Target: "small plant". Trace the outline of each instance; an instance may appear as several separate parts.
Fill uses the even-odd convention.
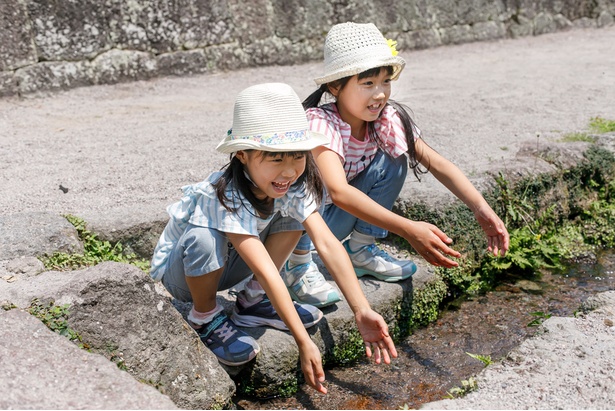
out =
[[[592,117],[589,124],[591,130],[597,133],[602,133],[615,132],[615,121],[611,120],[604,119],[600,117]]]
[[[540,325],[544,321],[552,316],[552,314],[539,311],[535,312],[532,312],[531,315],[535,317],[531,322],[527,324],[528,327],[532,327]]]
[[[84,254],[78,254],[56,253],[41,259],[48,270],[72,270],[95,265],[104,261],[112,261],[132,264],[146,272],[149,268],[149,263],[142,259],[138,259],[135,254],[128,254],[124,253],[122,244],[117,242],[114,246],[108,241],[102,241],[93,233],[86,229],[86,224],[84,220],[78,217],[70,215],[64,216],[75,228],[84,245]]]
[[[474,377],[471,377],[467,380],[461,380],[461,387],[455,387],[448,391],[447,397],[451,399],[458,398],[466,395],[471,392],[476,390],[479,387]]]
[[[482,262],[481,271],[484,272],[501,273],[505,271],[521,273],[532,273],[543,268],[549,268],[556,269],[562,267],[561,259],[563,251],[554,239],[549,240],[544,240],[540,234],[534,234],[529,226],[510,230],[510,248],[505,256],[497,258],[487,254],[485,258]]]
[[[566,142],[584,142],[595,143],[597,140],[597,138],[586,133],[582,132],[576,132],[572,133],[568,133],[564,135],[561,139],[561,141]]]
[[[482,362],[487,366],[491,365],[493,362],[490,355],[486,355],[474,354],[466,352],[466,354],[473,358],[478,360]]]
[[[52,301],[47,304],[42,303],[37,299],[33,299],[27,311],[32,315],[38,318],[51,330],[59,334],[68,338],[72,341],[76,340],[81,342],[82,340],[78,333],[70,328],[67,321],[69,313],[69,304],[58,306]],[[82,343],[79,347],[83,348]]]
[[[3,302],[1,308],[6,311],[12,310],[13,309],[18,308],[16,305],[10,302]]]

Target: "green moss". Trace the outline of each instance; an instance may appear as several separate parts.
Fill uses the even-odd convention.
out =
[[[600,117],[595,117],[590,120],[589,126],[591,130],[598,133],[606,133],[615,131],[615,120],[610,120],[604,119]]]
[[[581,132],[575,132],[573,133],[568,133],[564,135],[561,139],[561,141],[566,142],[585,142],[594,143],[597,141],[597,137],[587,134],[589,133]]]
[[[69,304],[66,304],[59,306],[52,301],[46,304],[41,302],[37,299],[33,299],[30,306],[27,309],[28,312],[39,319],[51,330],[59,334],[68,338],[69,340],[81,343],[82,339],[78,333],[70,328],[68,324]]]
[[[357,329],[353,329],[348,332],[345,338],[341,339],[343,342],[334,346],[332,357],[327,359],[327,363],[330,365],[334,364],[339,365],[347,365],[355,362],[361,358],[363,358],[365,354],[365,346],[362,338]]]
[[[393,335],[397,338],[402,338],[410,334],[414,329],[428,324],[436,320],[439,314],[441,304],[447,294],[447,285],[437,275],[435,281],[425,284],[423,288],[406,292],[401,303],[399,317],[398,326]]]
[[[270,382],[255,378],[252,376],[246,376],[245,374],[237,379],[236,378],[238,394],[260,399],[265,399],[279,397],[289,397],[295,394],[298,390],[300,380],[304,380],[298,374],[280,381]],[[300,367],[298,367],[297,373],[300,373]],[[254,383],[258,380],[258,384]]]
[[[46,256],[40,259],[48,270],[73,270],[95,265],[104,261],[112,261],[132,264],[146,272],[149,270],[149,262],[143,259],[139,259],[135,254],[123,252],[123,247],[121,243],[112,244],[108,241],[103,241],[98,239],[97,235],[87,230],[85,221],[77,216],[67,215],[65,217],[75,228],[84,246],[84,254],[78,254],[56,253],[50,256]]]
[[[455,240],[454,247],[463,254],[458,268],[437,270],[446,285],[448,301],[470,294],[482,293],[493,288],[505,273],[531,277],[537,271],[545,267],[560,268],[567,261],[597,247],[615,247],[615,158],[612,152],[594,145],[585,152],[583,160],[574,167],[552,173],[538,175],[512,182],[507,180],[501,175],[496,178],[494,189],[483,196],[505,223],[511,236],[509,251],[505,257],[495,258],[486,252],[486,241],[483,233],[469,209],[458,201],[440,210],[430,209],[426,204],[414,204],[405,211],[404,215],[411,219],[432,222]],[[430,308],[422,307],[418,312],[430,312]],[[440,298],[439,294],[425,298]],[[411,330],[413,323],[406,321]],[[425,320],[434,316],[426,315]]]

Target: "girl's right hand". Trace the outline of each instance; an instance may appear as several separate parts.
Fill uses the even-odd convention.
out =
[[[303,345],[299,345],[299,351],[301,363],[301,367],[306,381],[311,387],[323,394],[327,393],[326,387],[322,384],[325,380],[320,351],[313,341],[309,340]]]
[[[453,257],[458,258],[462,255],[447,245],[453,242],[447,235],[434,225],[429,223],[412,221],[408,220],[410,224],[409,234],[405,238],[418,253],[429,263],[436,266],[441,266],[447,268],[458,267],[458,263],[446,257],[447,255]]]

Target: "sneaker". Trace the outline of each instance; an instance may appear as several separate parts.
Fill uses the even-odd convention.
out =
[[[204,344],[216,355],[220,363],[231,366],[236,366],[244,364],[252,360],[259,352],[260,348],[256,341],[250,336],[237,328],[235,324],[222,311],[216,315],[212,321],[195,330]]]
[[[238,300],[236,304],[231,317],[235,323],[240,326],[247,327],[270,326],[280,330],[288,331],[288,328],[276,311],[268,298],[265,296],[262,300],[246,308],[242,308]],[[295,308],[305,328],[309,328],[319,322],[323,318],[323,313],[316,307],[306,304],[299,304],[294,302]]]
[[[335,303],[341,300],[340,294],[337,289],[326,281],[324,277],[319,271],[315,263],[312,261],[289,268],[289,262],[287,261],[284,268],[284,271],[282,276],[290,294],[294,301],[319,307],[324,307]]]
[[[348,245],[348,239],[343,244],[350,258],[358,277],[369,275],[386,282],[393,282],[403,280],[409,278],[416,272],[417,268],[413,262],[408,260],[404,261],[395,259],[374,244],[364,246],[355,252],[351,251]]]

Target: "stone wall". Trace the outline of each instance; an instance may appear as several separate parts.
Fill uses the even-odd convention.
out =
[[[92,85],[116,83],[169,75],[186,75],[264,65],[287,65],[321,59],[323,39],[331,25],[345,21],[374,22],[388,38],[397,39],[399,49],[414,49],[476,41],[541,34],[576,27],[600,27],[613,24],[615,13],[615,0],[292,0],[1,0],[0,5],[0,97]]]

